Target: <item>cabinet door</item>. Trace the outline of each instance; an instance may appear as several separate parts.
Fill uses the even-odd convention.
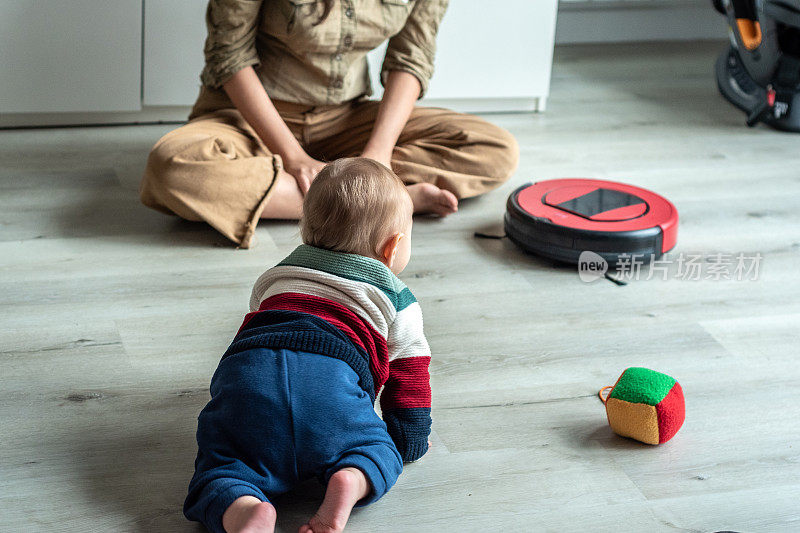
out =
[[[199,0],[149,0],[145,1],[143,103],[147,106],[171,106],[192,105],[196,99],[200,85],[199,77],[204,65],[203,48],[206,36],[205,13],[207,2]]]
[[[456,0],[451,2],[441,26],[437,47],[436,73],[432,79],[428,98],[471,98],[480,97],[507,98],[548,96],[549,90],[557,7],[557,0],[504,0],[500,2],[487,2],[483,0]]]
[[[545,98],[549,93],[557,4],[557,0],[504,0],[500,2],[488,2],[484,0],[455,0],[450,3],[439,30],[434,74],[427,95],[431,99],[520,98]],[[380,91],[379,74],[384,48],[370,54],[370,69],[376,91]]]
[[[0,0],[0,113],[17,113],[134,111],[141,109],[141,34],[142,0]]]

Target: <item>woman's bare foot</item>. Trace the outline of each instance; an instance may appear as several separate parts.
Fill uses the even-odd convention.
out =
[[[328,484],[323,502],[317,512],[309,521],[299,529],[299,533],[338,533],[343,531],[354,505],[360,500],[368,495],[371,488],[363,472],[356,468],[346,467],[332,475]]]
[[[234,501],[225,511],[222,518],[223,527],[227,533],[270,533],[274,532],[276,517],[276,511],[273,505],[268,502],[264,502],[252,496],[242,496]]]
[[[411,197],[414,207],[414,214],[432,214],[444,217],[457,211],[458,209],[458,201],[455,195],[451,192],[444,189],[441,189],[430,183],[420,183],[407,186],[408,193]]]

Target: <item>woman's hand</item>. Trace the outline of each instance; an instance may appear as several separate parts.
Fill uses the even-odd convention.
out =
[[[319,172],[326,164],[311,157],[304,153],[300,156],[295,158],[284,158],[284,170],[294,177],[303,195],[306,194],[312,182],[316,177]]]

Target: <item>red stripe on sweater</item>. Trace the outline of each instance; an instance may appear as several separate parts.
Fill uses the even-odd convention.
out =
[[[344,333],[353,342],[368,354],[370,369],[373,375],[376,393],[385,382],[389,374],[387,342],[385,338],[368,323],[344,305],[330,299],[299,293],[282,293],[267,298],[261,303],[259,311],[272,310],[295,311],[314,315],[328,322]]]
[[[384,411],[392,409],[405,408],[431,408],[431,395],[429,370],[430,357],[419,356],[396,359],[389,364],[389,378],[385,385],[385,388],[381,397],[381,407]]]

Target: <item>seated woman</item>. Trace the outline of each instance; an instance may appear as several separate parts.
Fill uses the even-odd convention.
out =
[[[210,0],[207,11],[206,64],[201,76],[202,87],[187,124],[163,136],[151,150],[141,187],[141,199],[146,206],[190,220],[205,221],[243,248],[250,248],[259,218],[298,219],[304,193],[326,161],[359,155],[377,160],[395,171],[407,186],[416,212],[444,216],[457,211],[458,199],[479,195],[504,183],[517,167],[518,147],[512,134],[477,117],[436,108],[415,107],[415,101],[423,96],[432,75],[436,33],[449,0]],[[366,99],[372,92],[365,54],[390,38],[381,74],[385,91],[381,102]]]

